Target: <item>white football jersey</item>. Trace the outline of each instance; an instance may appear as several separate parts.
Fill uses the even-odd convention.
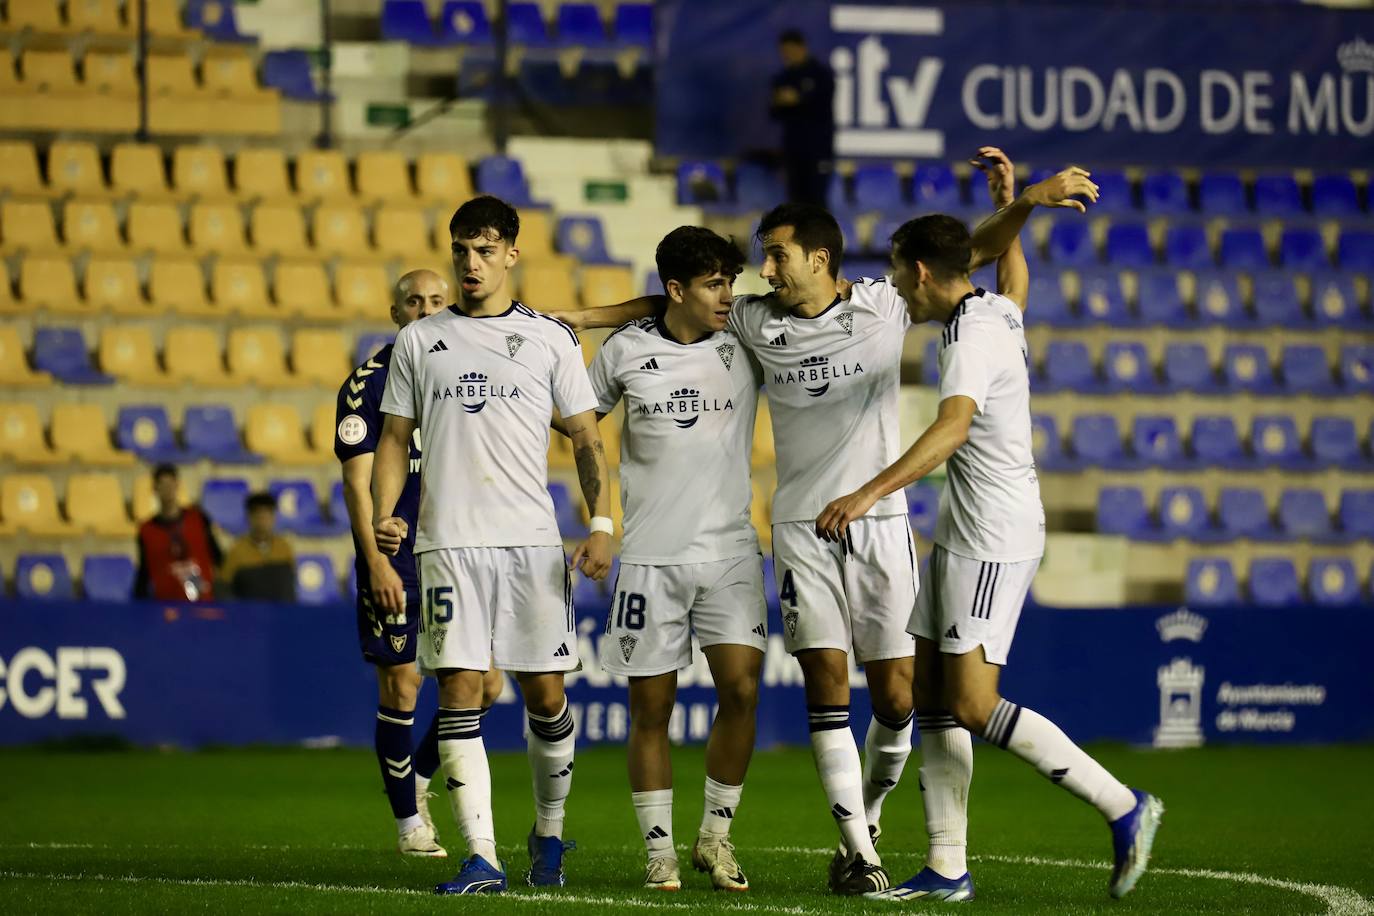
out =
[[[415,552],[467,547],[561,546],[548,484],[547,457],[553,408],[566,417],[596,408],[577,336],[563,323],[515,303],[502,315],[474,318],[463,314],[456,306],[406,326],[397,335],[381,411],[413,419],[420,425],[422,444],[421,492]]]
[[[1039,558],[1044,552],[1045,521],[1033,456],[1027,345],[1021,308],[1006,297],[979,289],[965,296],[944,328],[939,355],[941,400],[963,394],[978,404],[966,442],[947,462],[947,483],[939,505],[934,541],[953,554],[976,560],[1014,562]]]
[[[910,324],[904,302],[886,279],[864,278],[854,282],[849,300],[838,300],[815,318],[802,318],[775,304],[772,296],[740,296],[735,299],[729,326],[762,364],[772,421],[778,480],[772,511],[772,523],[814,521],[828,503],[860,488],[898,458],[902,451],[899,426],[900,362],[904,335]],[[907,508],[901,492],[879,499],[868,516],[906,515]]]
[[[671,565],[713,562],[758,553],[759,545],[751,520],[750,461],[760,379],[756,365],[735,336],[726,330],[689,345],[676,341],[658,319],[651,317],[624,325],[608,337],[592,362],[590,376],[600,412],[609,413],[622,398],[625,410],[621,449],[620,481],[624,516],[622,561],[642,565]]]

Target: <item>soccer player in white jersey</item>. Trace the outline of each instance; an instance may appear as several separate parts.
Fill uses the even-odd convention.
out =
[[[490,772],[479,725],[483,674],[492,664],[517,676],[527,711],[536,818],[527,842],[531,863],[526,879],[532,885],[563,885],[563,813],[573,774],[574,726],[564,694],[564,674],[579,666],[569,572],[546,483],[549,423],[556,407],[572,440],[583,494],[592,518],[590,537],[575,550],[571,564],[595,580],[604,578],[612,562],[608,472],[595,414],[596,403],[575,334],[565,325],[513,301],[507,278],[517,259],[518,213],[502,200],[484,195],[462,205],[449,223],[455,272],[461,279],[460,302],[398,333],[382,405],[386,418],[373,466],[374,531],[379,548],[392,550],[409,526],[392,512],[404,484],[411,433],[419,425],[424,460],[415,547],[423,602],[419,662],[440,679],[439,748],[450,801],[471,853],[453,880],[435,888],[443,895],[505,891],[507,878],[497,858],[491,810]]]
[[[816,519],[817,534],[841,543],[872,505],[947,462],[947,485],[941,500],[928,575],[909,628],[918,641],[914,702],[921,736],[923,797],[930,844],[925,867],[908,881],[879,895],[892,900],[970,900],[975,890],[966,863],[967,801],[972,775],[972,732],[1030,763],[1052,781],[1098,809],[1111,826],[1115,863],[1108,890],[1116,898],[1130,891],[1144,870],[1164,806],[1156,797],[1124,786],[1043,716],[1000,697],[997,682],[1044,546],[1044,516],[1032,454],[1027,344],[1024,331],[1024,280],[1007,283],[1020,300],[974,288],[969,280],[970,236],[960,220],[935,214],[905,223],[892,237],[893,284],[909,306],[912,321],[944,323],[939,354],[940,402],[937,419],[903,456],[857,490],[832,501]],[[994,193],[1011,171],[997,150],[983,151],[994,163]]]
[[[707,744],[704,812],[691,860],[698,870],[708,872],[716,890],[746,891],[749,885],[728,838],[754,745],[758,684],[767,638],[761,555],[751,516],[750,460],[760,378],[758,366],[726,327],[732,303],[732,282],[743,267],[743,257],[732,242],[703,227],[682,226],[669,233],[658,246],[655,259],[668,296],[665,314],[624,324],[605,341],[589,370],[602,417],[623,400],[625,411],[620,477],[625,511],[621,564],[607,623],[603,668],[629,678],[631,724],[627,750],[633,804],[648,855],[645,887],[677,891],[682,883],[672,835],[672,773],[667,729],[675,701],[678,670],[691,665],[693,634],[707,659],[719,702]]]

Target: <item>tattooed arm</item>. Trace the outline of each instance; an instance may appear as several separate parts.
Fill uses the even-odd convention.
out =
[[[596,423],[597,417],[593,410],[563,418],[563,423],[572,442],[580,484],[589,516],[611,516],[609,476],[606,456]],[[588,577],[597,580],[603,579],[609,571],[612,557],[612,537],[604,532],[593,532],[576,550],[572,559],[573,568],[581,568]]]

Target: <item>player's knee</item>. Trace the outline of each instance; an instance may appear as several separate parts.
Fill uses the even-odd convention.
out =
[[[748,677],[738,677],[716,683],[717,697],[720,713],[731,715],[752,715],[757,708],[758,696],[758,685],[755,679]]]
[[[998,698],[996,696],[988,697],[970,693],[952,693],[946,696],[946,707],[950,713],[961,726],[976,734],[981,734],[985,729],[989,718]]]
[[[402,665],[393,667],[379,668],[378,684],[381,704],[398,710],[409,711],[415,708],[420,682],[420,677],[413,667]]]
[[[483,678],[482,691],[482,708],[489,708],[495,704],[503,692],[505,683],[505,676],[497,672],[490,672]]]
[[[886,684],[879,690],[871,693],[871,702],[874,712],[889,720],[897,721],[906,719],[912,713],[913,703],[913,691],[905,685]]]
[[[669,696],[666,700],[658,698],[640,698],[631,704],[631,729],[647,732],[667,732],[674,705],[674,699]]]

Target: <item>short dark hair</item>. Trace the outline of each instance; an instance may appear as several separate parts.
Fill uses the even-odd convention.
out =
[[[490,231],[496,233],[500,239],[514,245],[519,232],[520,224],[518,211],[503,200],[492,195],[481,195],[466,202],[457,209],[450,220],[449,228],[450,236],[467,239],[473,239]]]
[[[154,468],[152,476],[153,481],[155,482],[168,475],[174,479],[179,479],[179,472],[177,468],[173,463],[158,463]]]
[[[744,269],[745,257],[734,242],[706,228],[698,226],[681,226],[666,234],[657,247],[655,256],[660,279],[665,288],[670,280],[676,280],[685,286],[695,278],[712,275],[717,272],[733,279]]]
[[[806,43],[804,35],[798,28],[788,28],[779,35],[779,44],[792,44],[805,45]]]
[[[267,509],[275,511],[277,507],[277,499],[270,492],[260,491],[251,494],[247,498],[245,504],[247,512],[251,512],[257,509]]]
[[[793,231],[793,237],[807,255],[824,247],[830,254],[829,269],[832,278],[838,278],[844,251],[843,235],[838,223],[832,214],[824,208],[813,204],[801,203],[784,203],[774,208],[764,215],[756,231],[756,237],[761,243],[767,233],[784,226],[790,226]]]
[[[932,214],[910,220],[900,226],[890,238],[893,256],[905,263],[912,264],[918,261],[924,264],[937,280],[946,280],[969,274],[972,253],[971,235],[963,222],[946,214]]]

